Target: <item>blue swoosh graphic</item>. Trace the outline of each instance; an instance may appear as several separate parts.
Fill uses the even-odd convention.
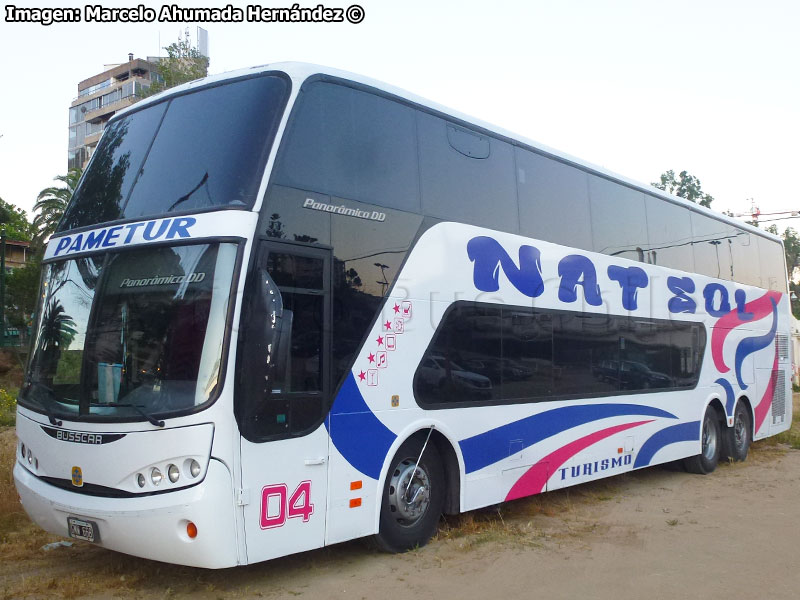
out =
[[[700,421],[683,423],[664,428],[653,435],[644,443],[638,453],[634,464],[634,468],[644,467],[648,465],[657,451],[671,444],[684,441],[688,441],[699,440],[700,432]]]
[[[753,337],[744,339],[739,345],[736,350],[735,359],[735,366],[737,381],[742,390],[748,389],[748,386],[743,382],[741,372],[743,362],[749,355],[762,349],[770,345],[773,341],[775,337],[777,326],[777,306],[774,299],[770,298],[773,314],[773,321],[771,329],[768,333],[762,336]]]
[[[725,390],[726,396],[726,412],[729,417],[732,413],[735,399],[734,391],[732,385],[728,381],[723,378],[719,378],[714,382],[721,386]]]
[[[621,416],[642,415],[678,419],[675,415],[663,410],[646,406],[631,404],[599,404],[595,405],[568,406],[554,409],[513,422],[465,439],[459,442],[464,460],[466,473],[470,473],[509,457],[509,441],[514,440],[522,440],[524,449],[557,434],[580,425],[607,418]]]
[[[366,404],[352,373],[350,373],[341,388],[334,402],[329,418],[324,422],[334,446],[350,464],[364,475],[377,480],[382,466],[389,449],[397,436],[380,421]]]

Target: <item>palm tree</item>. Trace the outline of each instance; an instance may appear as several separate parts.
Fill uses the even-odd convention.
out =
[[[38,212],[33,221],[33,225],[36,231],[35,240],[42,243],[54,233],[63,214],[76,189],[82,173],[82,168],[70,169],[67,175],[61,175],[54,177],[56,181],[66,184],[66,187],[50,187],[43,189],[39,194],[33,210]]]
[[[39,341],[37,343],[35,364],[37,365],[38,374],[44,379],[47,385],[51,386],[57,371],[59,360],[77,334],[77,328],[74,319],[66,313],[64,307],[58,299],[53,299],[44,310]]]

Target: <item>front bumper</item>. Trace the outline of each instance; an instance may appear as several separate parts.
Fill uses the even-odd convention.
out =
[[[136,556],[176,564],[208,568],[224,568],[239,564],[237,553],[236,510],[231,476],[226,466],[216,460],[211,460],[204,481],[192,487],[154,495],[131,498],[111,498],[91,496],[60,489],[40,480],[17,462],[14,468],[14,480],[24,508],[33,521],[46,530],[57,535],[68,537],[67,520],[68,516],[81,517],[96,522],[99,530],[99,546]],[[185,533],[188,520],[197,526],[198,535],[192,539]]]

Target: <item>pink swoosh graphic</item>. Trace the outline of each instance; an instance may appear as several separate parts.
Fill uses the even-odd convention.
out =
[[[754,431],[757,433],[764,421],[771,406],[777,377],[775,376],[778,365],[778,352],[776,347],[775,356],[772,369],[774,374],[770,376],[770,380],[764,395],[755,410],[755,426]]]
[[[619,425],[598,431],[574,441],[546,456],[526,471],[512,487],[505,499],[507,501],[535,494],[541,493],[549,477],[568,460],[582,450],[616,433],[655,421],[651,419],[632,423]]]
[[[774,300],[776,305],[780,303],[782,294],[771,290],[763,296],[746,304],[744,308],[745,312],[753,313],[753,318],[748,321],[740,321],[738,309],[733,310],[719,319],[712,329],[711,350],[715,366],[720,373],[726,373],[731,369],[724,363],[723,352],[724,342],[731,331],[738,326],[756,321],[765,317],[772,313],[772,306],[770,299]]]

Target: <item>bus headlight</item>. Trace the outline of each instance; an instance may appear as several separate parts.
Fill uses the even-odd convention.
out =
[[[136,478],[138,486],[141,488],[145,487],[146,481],[145,477],[142,473],[138,473]]]
[[[180,477],[180,473],[178,468],[175,464],[170,464],[167,469],[168,478],[172,483],[176,483]]]
[[[161,472],[158,468],[154,467],[151,471],[151,480],[154,485],[157,486],[162,482],[163,476]]]
[[[200,465],[196,460],[192,459],[189,468],[191,476],[194,478],[198,477],[201,471],[201,467]]]

